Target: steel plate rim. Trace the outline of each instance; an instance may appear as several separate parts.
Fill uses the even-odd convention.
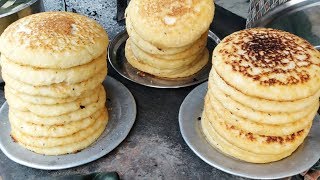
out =
[[[109,44],[107,50],[108,48],[108,60],[114,70],[124,78],[130,81],[138,84],[144,86],[154,88],[163,89],[167,89],[171,88],[174,89],[192,86],[198,84],[200,84],[206,81],[209,78],[203,79],[182,85],[175,85],[169,86],[161,85],[143,84],[130,78],[125,75],[113,64],[111,54],[113,49],[112,49],[117,43],[117,41],[116,40],[127,34],[127,33],[126,29],[124,29],[115,36]],[[217,35],[210,30],[208,32],[208,37],[209,37],[217,44],[219,44],[221,40],[220,39]],[[209,53],[210,55],[210,52]],[[210,62],[210,59],[209,60]]]
[[[207,83],[209,82],[204,82],[196,87],[186,96],[181,105],[179,109],[179,128],[182,136],[184,140],[190,149],[202,160],[211,166],[224,172],[234,175],[246,178],[257,179],[278,179],[293,176],[303,172],[308,169],[312,167],[318,160],[315,160],[314,163],[310,164],[309,168],[305,169],[306,170],[301,170],[301,172],[289,172],[279,173],[276,175],[265,176],[263,177],[259,176],[251,175],[245,172],[234,171],[229,168],[226,168],[221,165],[215,161],[213,160],[210,161],[208,157],[207,158],[205,154],[203,155],[200,151],[199,153],[199,148],[195,145],[193,143],[189,138],[189,136],[184,129],[185,124],[183,120],[184,118],[182,113],[184,108],[185,108],[189,99],[193,98],[193,96],[196,92],[205,88],[205,91],[207,91]],[[207,144],[213,148],[207,141],[208,140],[204,139]],[[320,117],[319,114],[316,114],[316,117]],[[220,151],[219,154],[223,155]],[[230,158],[232,157],[228,157],[226,158]]]
[[[134,124],[136,119],[137,111],[136,103],[134,97],[127,87],[120,82],[108,75],[104,81],[108,81],[106,80],[108,79],[114,83],[121,85],[123,89],[125,89],[126,93],[128,94],[128,98],[129,98],[132,104],[132,108],[133,112],[132,117],[133,118],[130,122],[129,127],[125,132],[122,137],[118,139],[117,143],[113,144],[115,145],[110,148],[110,150],[104,151],[100,151],[100,153],[94,155],[82,162],[77,164],[59,165],[54,166],[46,165],[46,166],[39,164],[35,164],[33,161],[33,164],[29,164],[29,163],[19,159],[7,151],[7,147],[6,149],[1,141],[0,142],[0,149],[8,158],[17,163],[25,166],[37,169],[46,170],[58,170],[67,169],[84,165],[99,159],[108,154],[120,145],[126,138],[129,134]],[[8,105],[6,100],[2,106],[1,105],[0,112],[2,112],[4,107]],[[96,141],[92,144],[96,143],[98,141]],[[91,144],[89,147],[86,148],[90,148]],[[100,141],[102,140],[104,139],[100,139]]]

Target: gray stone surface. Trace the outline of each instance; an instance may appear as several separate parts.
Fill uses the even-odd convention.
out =
[[[114,20],[116,13],[116,0],[66,0],[66,5],[67,11],[74,12],[85,15],[98,21],[107,31],[110,38],[112,38],[125,27],[121,26]],[[44,0],[45,7],[46,11],[57,11],[64,10],[63,1],[64,0],[55,1],[57,0]]]
[[[157,89],[141,86],[128,81],[121,77],[109,66],[109,75],[115,78],[124,84],[132,93],[136,99],[138,112],[136,121],[128,137],[117,148],[107,155],[96,161],[79,167],[64,170],[52,171],[37,170],[20,165],[10,160],[0,151],[0,176],[3,180],[12,179],[44,179],[48,177],[53,177],[74,174],[85,174],[95,172],[117,171],[122,179],[217,179],[221,180],[228,179],[243,179],[225,173],[212,167],[204,162],[193,153],[183,140],[179,130],[178,117],[179,108],[184,98],[195,86],[187,88],[177,89]],[[125,27],[114,20],[116,10],[116,0],[99,0],[95,1],[87,0],[66,0],[67,4],[67,10],[76,12],[90,17],[95,19],[102,24],[107,31],[111,39],[120,31]],[[52,10],[63,10],[62,1],[49,0],[45,0],[45,6],[47,11]],[[3,84],[1,84],[0,97],[0,103],[4,103],[3,88]]]
[[[215,3],[220,6],[244,18],[247,18],[248,14],[249,4],[249,0],[215,0]]]

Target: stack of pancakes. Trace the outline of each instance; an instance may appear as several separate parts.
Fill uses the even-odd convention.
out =
[[[202,128],[205,135],[210,144],[226,154],[248,162],[259,163],[265,163],[279,160],[288,156],[298,148],[310,131],[313,119],[319,106],[320,86],[320,53],[304,40],[289,33],[277,30],[262,29],[250,29],[237,32],[225,38],[215,49],[213,53],[213,66],[210,74],[202,121]]]
[[[5,82],[5,96],[9,105],[9,118],[12,130],[11,135],[22,146],[37,153],[49,155],[55,155],[73,153],[83,149],[90,145],[101,135],[105,128],[108,120],[108,114],[105,106],[106,94],[102,82],[107,74],[106,55],[106,49],[108,42],[108,36],[102,27],[93,20],[77,14],[64,12],[48,12],[29,16],[15,22],[6,29],[0,38],[2,76]]]
[[[209,27],[213,19],[214,13],[214,5],[212,0],[204,0],[200,1],[192,0],[183,0],[179,1],[173,0],[131,0],[126,10],[126,26],[129,37],[126,44],[125,51],[126,57],[128,61],[132,66],[141,71],[162,78],[183,78],[194,74],[201,70],[208,62],[208,51],[206,47],[208,32]]]

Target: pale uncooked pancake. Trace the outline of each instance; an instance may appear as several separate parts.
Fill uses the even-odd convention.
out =
[[[204,112],[201,119],[201,122],[202,130],[206,138],[210,144],[224,154],[225,154],[244,161],[254,163],[267,163],[280,160],[290,155],[291,155],[294,150],[286,152],[281,154],[273,155],[265,155],[257,154],[247,151],[244,150],[230,143],[220,136],[214,129],[208,120],[208,119]]]
[[[160,48],[165,47],[180,47],[185,46],[194,42],[204,33],[208,30],[214,15],[214,4],[212,0],[185,0],[181,1],[171,0],[132,0],[127,10],[133,27],[139,36],[143,39]]]
[[[187,66],[193,62],[196,61],[199,56],[203,51],[203,49],[196,54],[190,56],[182,59],[178,59],[172,60],[163,59],[156,57],[150,55],[146,53],[135,45],[131,40],[131,38],[129,38],[126,43],[129,43],[129,45],[135,58],[140,60],[142,62],[152,67],[156,67],[158,69],[177,69],[182,68],[185,66]]]
[[[53,117],[46,117],[38,116],[30,112],[26,112],[20,111],[12,107],[11,106],[9,110],[11,114],[11,112],[18,118],[25,122],[36,124],[51,125],[61,125],[72,122],[81,120],[85,118],[87,118],[92,115],[100,109],[104,107],[105,106],[106,96],[102,96],[102,98],[99,98],[99,101],[88,105],[84,108],[81,109],[81,108],[73,112],[59,116]],[[103,86],[99,85],[103,90],[104,90]]]
[[[92,90],[86,91],[79,96],[70,97],[64,98],[58,98],[43,96],[39,96],[31,95],[19,92],[7,86],[5,86],[4,89],[5,91],[9,91],[19,98],[23,101],[27,103],[35,104],[40,105],[50,105],[66,103],[74,101],[80,98],[89,96],[91,93],[96,91],[98,92],[101,87],[99,86]]]
[[[65,82],[66,83],[73,84],[81,82],[91,78],[92,77],[104,68],[104,66],[107,66],[106,59],[106,54],[105,52],[96,59],[86,64],[65,69],[56,69],[40,68],[24,65],[20,65],[14,62],[3,55],[1,58],[1,63],[2,71],[7,74],[13,78],[18,80],[24,83],[36,86],[48,85]]]
[[[10,25],[3,33],[0,38],[0,52],[11,60],[19,64],[27,65],[46,68],[68,68],[80,65],[85,64],[99,57],[104,51],[105,53],[108,43],[108,37],[103,27],[93,20],[87,17],[75,13],[65,12],[45,12],[28,16],[17,21]]]
[[[319,103],[316,101],[315,103],[301,111],[288,113],[284,112],[278,113],[269,113],[255,110],[236,101],[232,99],[228,96],[224,94],[217,88],[212,87],[208,90],[211,91],[208,93],[210,97],[210,99],[215,98],[229,111],[237,116],[253,121],[259,123],[273,124],[277,125],[294,122],[304,118],[305,117],[309,114],[314,112],[315,108],[319,107]]]
[[[95,90],[90,92],[92,93],[87,95],[89,96],[82,97],[71,102],[58,104],[50,105],[41,105],[29,103],[25,102],[18,97],[9,91],[5,91],[5,96],[10,107],[12,107],[21,111],[29,111],[39,116],[45,117],[49,117],[58,116],[72,112],[85,107],[90,104],[97,102],[100,98],[105,97],[104,93],[106,92],[102,89],[99,89],[99,91],[94,91],[97,89],[93,89]]]
[[[209,85],[214,85],[225,94],[230,96],[230,98],[231,98],[246,106],[251,107],[251,108],[259,111],[270,112],[292,112],[301,111],[308,107],[309,106],[315,103],[315,101],[318,101],[318,97],[320,96],[320,90],[315,94],[307,98],[295,101],[275,101],[264,99],[252,97],[244,94],[229,85],[224,81],[220,78],[220,77],[216,72],[214,68],[212,68],[210,73],[209,82],[208,81]]]
[[[280,136],[289,135],[306,128],[312,122],[314,117],[317,112],[317,108],[315,108],[313,112],[309,114],[305,117],[292,123],[282,124],[271,124],[259,123],[237,116],[224,108],[219,101],[218,101],[214,98],[211,99],[209,96],[206,96],[205,101],[205,108],[207,112],[211,113],[211,111],[215,111],[219,117],[226,121],[229,124],[234,126],[238,129],[242,129],[242,130],[250,132],[254,134],[270,136]]]
[[[107,73],[107,67],[106,67],[89,79],[85,81],[83,81],[79,83],[73,84],[63,83],[55,84],[48,86],[34,86],[26,84],[13,78],[2,72],[2,77],[6,83],[6,86],[9,86],[10,88],[22,93],[38,96],[47,96],[57,98],[67,98],[71,96],[79,96],[86,91],[91,90],[97,87],[104,80]]]
[[[292,34],[278,30],[258,28],[256,29],[249,29],[237,32],[225,38],[215,49],[213,53],[213,66],[220,77],[231,86],[246,95],[277,101],[292,101],[306,98],[314,95],[320,88],[320,52],[315,49],[310,43]]]
[[[126,43],[125,51],[126,57],[128,61],[132,66],[141,71],[154,75],[158,77],[167,78],[179,78],[191,76],[199,71],[207,64],[209,56],[208,50],[206,48],[204,51],[201,58],[199,56],[199,60],[195,61],[187,66],[183,68],[179,69],[167,70],[161,70],[157,68],[155,68],[143,63],[134,57],[134,56],[129,45],[127,44]]]
[[[14,139],[27,145],[35,147],[43,148],[47,148],[64,145],[80,142],[91,135],[102,126],[105,126],[105,121],[109,120],[108,119],[108,116],[104,115],[100,115],[98,118],[92,125],[85,129],[79,131],[69,136],[61,137],[36,137],[25,134],[13,126],[12,127],[11,135],[12,135]],[[103,114],[107,113],[106,109],[105,109]]]
[[[18,143],[27,149],[28,149],[37,153],[47,155],[59,155],[71,153],[76,153],[81,150],[86,148],[96,141],[103,132],[106,126],[107,122],[107,117],[104,122],[94,133],[90,135],[86,138],[81,141],[78,142],[65,145],[57,146],[49,148],[45,148],[41,147],[42,148],[26,145],[22,142],[17,141],[19,142]]]
[[[282,136],[269,136],[257,135],[250,132],[239,129],[227,123],[221,118],[217,115],[215,111],[211,111],[210,114],[205,108],[205,112],[208,118],[208,120],[212,125],[212,126],[218,134],[232,144],[244,150],[252,152],[258,154],[268,154],[272,155],[281,154],[286,152],[295,150],[303,141],[308,134],[312,124],[311,122],[309,126],[302,130],[294,133],[290,135]]]
[[[126,21],[126,27],[128,34],[134,43],[140,48],[144,51],[151,54],[166,55],[171,55],[175,54],[180,53],[187,50],[188,49],[192,46],[191,44],[186,46],[173,48],[167,48],[169,47],[164,48],[160,48],[153,45],[149,42],[148,42],[143,39],[136,33],[131,24],[129,14],[127,10],[126,11],[127,16]],[[127,9],[129,8],[130,4],[129,5]]]

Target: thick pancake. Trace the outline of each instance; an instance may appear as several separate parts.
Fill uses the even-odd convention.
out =
[[[156,57],[152,56],[148,54],[143,51],[138,47],[131,41],[131,38],[129,38],[126,43],[129,43],[133,54],[135,58],[140,60],[142,62],[152,67],[154,67],[158,69],[178,69],[187,66],[193,62],[196,61],[199,56],[203,51],[203,49],[196,54],[190,56],[182,59],[178,59],[172,60],[163,59]]]
[[[229,124],[236,127],[237,129],[241,129],[245,131],[249,131],[254,134],[270,136],[280,136],[289,135],[306,128],[312,122],[314,117],[317,112],[317,108],[315,108],[313,112],[309,114],[305,117],[299,120],[292,123],[280,124],[269,124],[259,123],[246,119],[239,117],[227,110],[214,98],[211,99],[209,96],[206,96],[205,101],[205,107],[207,112],[211,113],[211,111],[215,111],[219,117],[226,121]]]
[[[201,122],[202,130],[208,142],[215,148],[222,152],[222,153],[247,162],[256,163],[267,163],[280,160],[292,154],[293,150],[281,154],[273,155],[265,155],[257,154],[247,151],[244,150],[235,146],[224,139],[216,132],[208,120],[207,116],[203,113],[201,120]]]
[[[137,33],[143,39],[160,48],[171,47],[180,47],[185,46],[194,42],[204,33],[208,30],[214,15],[214,4],[212,0],[178,0],[180,1],[172,0],[134,0],[130,1],[129,16],[133,27]]]
[[[282,31],[278,30],[259,28],[255,29],[249,29],[237,32],[225,38],[215,49],[213,53],[213,66],[220,77],[228,84],[244,94],[265,99],[280,101],[293,101],[310,97],[320,90],[320,52],[315,49],[311,44],[295,35]]]
[[[15,115],[18,118],[25,122],[42,125],[40,124],[47,125],[61,125],[72,122],[81,120],[88,117],[93,115],[98,110],[104,107],[105,105],[106,98],[105,96],[101,98],[99,98],[99,101],[88,105],[85,108],[81,108],[73,112],[59,116],[53,117],[46,117],[38,116],[30,112],[26,112],[20,111],[11,107],[10,107],[9,111]],[[104,86],[100,85],[101,89],[102,88]]]
[[[103,115],[104,114],[102,114],[105,108],[103,108],[93,114],[93,115],[81,120],[63,124],[64,125],[54,125],[50,126],[46,125],[41,125],[29,123],[22,120],[16,117],[14,113],[9,113],[9,118],[11,125],[12,126],[21,132],[27,135],[35,137],[60,137],[69,136],[81,130],[87,129],[88,127],[92,126],[99,117]]]
[[[105,53],[108,43],[108,37],[103,27],[93,20],[87,17],[75,13],[65,12],[45,12],[28,16],[17,21],[10,25],[2,34],[0,38],[0,52],[11,60],[19,64],[45,68],[68,68],[80,65],[85,64],[99,57],[104,51]]]
[[[65,69],[59,69],[38,68],[30,66],[22,65],[15,63],[11,60],[4,56],[1,56],[1,63],[2,71],[7,74],[13,78],[18,80],[24,83],[36,86],[48,85],[65,82],[66,83],[73,84],[81,82],[91,78],[92,77],[104,68],[104,66],[107,66],[106,59],[106,53],[104,53],[96,59],[86,64]]]
[[[129,15],[128,10],[126,10],[127,17],[126,20],[126,28],[129,36],[136,45],[141,49],[146,52],[151,54],[166,55],[171,55],[183,52],[190,48],[193,45],[191,44],[181,47],[169,48],[160,48],[153,45],[149,42],[148,42],[143,39],[136,33],[131,24],[131,21]],[[128,9],[129,9],[130,5],[129,3]]]
[[[320,94],[320,90],[315,94],[307,98],[299,100],[293,101],[274,101],[265,99],[257,98],[250,96],[244,94],[229,85],[224,81],[220,78],[220,77],[216,72],[214,68],[212,68],[210,74],[209,81],[209,85],[214,85],[225,94],[229,96],[236,101],[244,105],[252,108],[253,109],[260,111],[276,113],[277,112],[294,112],[301,111],[313,104],[317,101]]]
[[[85,107],[93,103],[94,103],[98,102],[101,98],[105,97],[105,92],[104,90],[100,88],[99,89],[95,88],[88,96],[83,97],[71,102],[58,104],[50,105],[41,105],[29,103],[23,101],[18,97],[9,91],[5,91],[5,96],[10,107],[12,107],[21,111],[29,111],[39,116],[46,117],[51,117],[58,116],[72,112]]]
[[[267,136],[254,134],[250,132],[239,129],[227,123],[221,118],[217,115],[215,111],[208,112],[205,107],[205,112],[208,118],[208,120],[212,125],[216,132],[223,138],[235,146],[247,151],[258,154],[268,154],[272,155],[281,154],[286,152],[295,150],[304,140],[308,133],[311,127],[312,123],[308,124],[310,125],[304,129],[294,133],[290,135],[282,136]]]
[[[167,78],[173,78],[171,79],[178,78],[187,77],[192,75],[196,73],[202,69],[208,62],[209,55],[207,49],[205,49],[203,55],[196,61],[195,61],[187,66],[184,67],[179,69],[167,70],[163,70],[149,66],[149,65],[143,63],[139,60],[135,58],[131,50],[130,45],[126,44],[125,54],[128,61],[132,66],[141,71],[154,75],[158,77]]]
[[[214,88],[210,83],[209,93],[210,99],[216,98],[223,106],[225,108],[229,111],[235,115],[252,121],[258,123],[272,124],[277,125],[289,123],[297,121],[304,118],[305,117],[309,114],[311,113],[312,114],[319,105],[318,101],[315,102],[310,106],[306,108],[301,111],[288,113],[286,112],[275,113],[271,113],[260,111],[255,110],[236,101],[232,99],[217,88]]]
[[[6,86],[9,86],[10,88],[22,93],[38,96],[47,96],[55,98],[67,98],[71,96],[79,96],[83,93],[89,90],[91,90],[97,87],[104,80],[107,73],[107,67],[106,67],[89,79],[75,84],[61,83],[55,84],[48,86],[34,86],[26,84],[11,77],[3,72],[2,73],[2,77],[6,83]]]
[[[175,54],[169,55],[163,54],[165,55],[152,55],[155,57],[163,59],[171,60],[187,58],[188,57],[197,54],[205,49],[207,44],[208,32],[205,32],[197,41],[193,43],[191,47],[182,52]]]
[[[100,115],[97,119],[92,125],[85,129],[79,131],[75,133],[68,136],[60,137],[36,137],[28,135],[23,133],[18,129],[13,126],[12,125],[12,130],[11,134],[15,140],[16,140],[30,146],[42,148],[50,148],[52,147],[66,145],[83,141],[83,140],[91,135],[102,126],[105,126],[105,124],[108,120],[108,116],[106,116],[107,111],[104,108],[104,113]]]
[[[27,103],[35,104],[40,105],[50,105],[66,103],[74,101],[80,98],[86,97],[90,95],[92,92],[97,91],[102,87],[100,86],[97,87],[93,90],[91,90],[83,92],[80,96],[69,97],[65,98],[58,98],[42,96],[36,96],[23,93],[17,91],[7,86],[5,86],[4,89],[5,91],[9,91],[19,98],[23,101]]]
[[[17,141],[21,146],[25,147],[25,148],[37,153],[47,155],[59,155],[71,153],[76,153],[83,149],[87,148],[89,146],[93,143],[98,139],[105,129],[107,122],[107,120],[105,120],[103,125],[98,128],[95,132],[86,138],[81,141],[74,143],[65,145],[57,146],[49,148],[45,148],[41,147],[42,148],[26,145],[22,142]]]

